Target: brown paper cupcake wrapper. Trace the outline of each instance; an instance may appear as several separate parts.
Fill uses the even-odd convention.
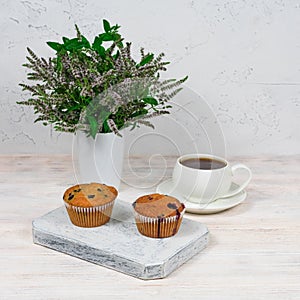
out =
[[[154,238],[164,238],[169,237],[175,235],[178,231],[182,221],[183,216],[185,209],[178,216],[174,216],[161,218],[153,218],[144,216],[140,214],[134,210],[134,214],[138,231],[143,235]]]
[[[73,206],[65,202],[65,206],[68,213],[70,219],[73,224],[80,227],[97,227],[102,225],[108,222],[109,221],[111,216],[114,203],[114,200],[106,204],[100,206],[90,207],[84,208],[86,207],[81,207]]]

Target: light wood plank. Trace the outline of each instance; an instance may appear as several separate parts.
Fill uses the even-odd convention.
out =
[[[245,202],[234,208],[219,214],[205,216],[188,214],[186,217],[205,223],[210,230],[211,238],[208,248],[163,280],[142,281],[33,244],[31,233],[31,220],[61,205],[61,197],[66,187],[76,182],[72,167],[72,160],[70,156],[28,156],[0,156],[0,203],[1,207],[0,220],[0,285],[1,299],[81,299],[85,298],[96,299],[103,297],[107,299],[151,299],[155,298],[177,299],[300,299],[300,203],[299,174],[300,156],[278,157],[234,158],[230,161],[243,162],[253,170],[254,178],[247,189],[248,196]],[[167,157],[165,165],[158,159],[151,159],[152,174],[148,166],[148,158],[142,157],[130,158],[130,164],[137,176],[124,169],[125,181],[131,185],[122,184],[120,195],[121,199],[131,202],[135,200],[136,194],[154,191],[152,185],[171,176],[175,157]],[[146,188],[136,190],[139,185]]]

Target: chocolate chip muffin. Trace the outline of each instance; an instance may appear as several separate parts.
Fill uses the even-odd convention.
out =
[[[181,203],[175,198],[167,195],[157,194],[151,194],[140,197],[132,204],[134,209],[135,218],[138,231],[142,234],[149,237],[156,238],[163,238],[172,236],[176,234],[181,224],[183,215],[185,211],[185,206]]]
[[[79,184],[71,187],[66,190],[63,196],[63,199],[69,216],[72,223],[77,226],[84,227],[95,227],[100,226],[108,222],[110,218],[115,200],[118,194],[117,190],[113,187],[98,183],[90,183],[88,184]]]

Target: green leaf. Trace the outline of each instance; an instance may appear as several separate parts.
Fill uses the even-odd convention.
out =
[[[123,41],[119,41],[117,44],[117,45],[119,48],[123,48],[124,46],[122,42]]]
[[[153,105],[158,105],[158,102],[155,98],[151,97],[148,97],[141,99],[146,103]]]
[[[90,44],[88,40],[83,36],[81,36],[79,40],[78,38],[69,39],[65,37],[63,37],[64,45],[63,45],[66,50],[72,52],[72,51],[84,48],[90,48]]]
[[[96,135],[98,131],[98,124],[96,118],[92,116],[87,116],[88,121],[90,126],[90,134],[95,140]]]
[[[65,44],[65,49],[69,51],[70,51],[82,48],[82,46],[79,42],[77,38],[75,38],[68,40]]]
[[[107,120],[107,118],[103,123],[103,130],[102,128],[103,133],[107,133],[111,132],[111,131],[108,125]]]
[[[109,32],[111,29],[111,27],[108,21],[104,19],[103,21],[103,25],[105,32]]]
[[[63,45],[56,42],[47,42],[47,45],[53,49],[57,51],[59,51],[64,47],[62,47]]]
[[[136,117],[147,114],[148,112],[148,110],[146,109],[142,109],[136,112],[131,115],[132,119],[134,117]]]
[[[141,61],[138,66],[143,66],[148,63],[152,61],[154,57],[154,54],[147,54]]]
[[[62,37],[62,39],[64,43],[65,44],[69,43],[67,42],[70,41],[70,39],[66,37]]]
[[[122,39],[121,40],[121,35],[117,33],[114,33],[113,36],[113,41],[117,41],[120,40],[119,44],[120,43],[121,43],[123,48],[123,45],[121,41]]]
[[[101,46],[100,46],[98,50],[97,49],[98,54],[102,57],[105,57],[105,48]]]
[[[113,26],[111,26],[111,31],[115,31],[116,32],[121,26],[117,24]]]
[[[83,46],[83,47],[87,48],[91,48],[90,44],[86,37],[82,36],[81,37],[81,43]]]
[[[92,45],[92,48],[96,50],[96,47],[97,49],[100,45],[101,47],[102,41],[102,40],[100,36],[96,36]]]
[[[103,41],[101,37],[99,36],[97,36],[97,38],[96,36],[92,45],[92,49],[94,49],[101,57],[105,57],[105,49],[102,45],[102,41]]]
[[[114,41],[114,36],[116,36],[112,33],[108,32],[104,33],[103,33],[98,36],[103,40],[101,41]]]
[[[102,57],[104,58],[105,56],[105,48],[103,46],[99,45],[98,46],[94,47],[96,46],[93,47],[96,52]]]

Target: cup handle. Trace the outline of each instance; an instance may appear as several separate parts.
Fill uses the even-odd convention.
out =
[[[252,178],[252,172],[246,165],[242,164],[235,164],[237,165],[233,165],[231,168],[233,175],[239,169],[243,169],[247,170],[249,175],[246,181],[237,188],[231,191],[230,193],[223,195],[220,197],[218,198],[223,198],[230,197],[239,193],[243,190],[244,190],[247,185],[248,185]]]

